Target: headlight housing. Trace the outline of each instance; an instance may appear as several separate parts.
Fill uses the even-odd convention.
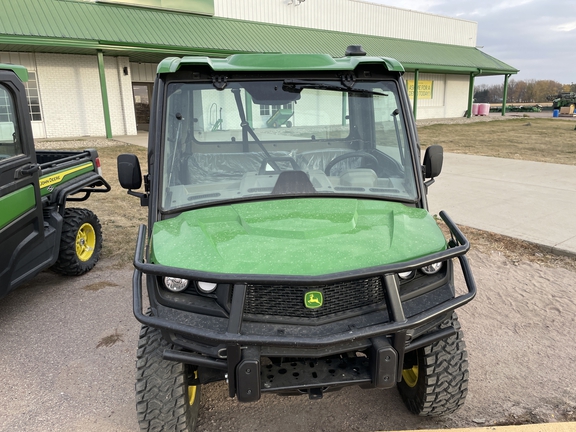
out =
[[[437,262],[421,268],[420,270],[424,273],[428,275],[431,275],[437,273],[442,267],[443,262]]]
[[[184,291],[187,287],[189,283],[187,279],[171,277],[164,277],[163,282],[165,287],[169,290],[173,292],[180,292]]]
[[[398,273],[398,277],[403,280],[407,280],[413,277],[415,273],[414,271],[408,271],[406,272],[402,272]]]
[[[437,262],[417,269],[426,275],[432,275],[438,273],[441,269],[443,265],[443,262]],[[411,279],[416,276],[417,271],[412,270],[412,271],[399,272],[397,274],[400,279],[406,281]]]
[[[199,281],[197,283],[198,290],[202,293],[205,294],[209,294],[215,291],[217,287],[217,283]]]

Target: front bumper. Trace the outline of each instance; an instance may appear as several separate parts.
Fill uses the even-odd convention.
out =
[[[216,274],[173,268],[144,262],[145,227],[141,225],[137,242],[133,282],[134,314],[141,323],[162,330],[165,337],[183,347],[207,347],[203,349],[189,348],[185,351],[166,350],[164,358],[205,368],[225,371],[228,377],[230,396],[246,402],[259,400],[261,392],[271,391],[282,392],[292,390],[307,391],[311,397],[320,397],[324,388],[356,384],[363,384],[382,388],[394,386],[401,378],[404,354],[455,334],[456,330],[450,326],[438,330],[440,322],[449,317],[453,310],[471,301],[476,293],[476,286],[465,254],[469,249],[469,243],[458,228],[445,213],[439,213],[450,230],[451,236],[448,249],[412,261],[343,273],[313,277],[230,274]],[[255,325],[244,320],[244,307],[247,284],[288,284],[304,286],[349,281],[366,277],[382,277],[386,301],[386,319],[366,321],[364,325],[328,325],[301,331],[285,331],[277,325]],[[175,310],[152,301],[153,316],[144,314],[142,308],[142,273],[149,277],[169,276],[231,284],[234,288],[228,317],[219,319],[188,311]],[[417,269],[433,263],[454,259],[459,261],[467,289],[466,294],[445,296],[436,302],[434,292],[428,293],[427,306],[416,313],[406,314],[407,302],[401,298],[397,273]],[[288,364],[265,363],[265,357],[290,357]],[[359,351],[367,353],[366,357],[349,357],[340,354]]]

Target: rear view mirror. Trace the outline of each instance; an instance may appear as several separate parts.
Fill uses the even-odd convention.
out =
[[[128,194],[139,198],[142,206],[148,206],[149,195],[146,193],[133,192],[132,189],[139,189],[142,184],[142,175],[139,161],[136,155],[132,154],[120,154],[117,159],[117,163],[118,177],[121,187],[128,190]],[[147,182],[145,186],[145,191],[148,192],[149,188],[149,184]]]
[[[142,184],[142,176],[139,161],[136,155],[132,154],[120,154],[117,159],[118,178],[122,188],[130,190],[133,189],[139,189]]]
[[[443,163],[443,150],[442,146],[438,145],[432,145],[426,149],[424,157],[424,178],[434,178],[438,176],[441,172]]]

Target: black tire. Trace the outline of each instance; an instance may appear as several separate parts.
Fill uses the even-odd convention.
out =
[[[422,416],[438,416],[452,413],[464,404],[468,389],[468,358],[462,331],[455,312],[451,318],[441,324],[440,329],[453,324],[457,332],[454,336],[436,342],[428,346],[406,354],[404,362],[403,377],[397,388],[406,406],[412,413]]]
[[[192,432],[196,430],[201,394],[201,385],[192,385],[197,374],[193,367],[180,363],[164,360],[162,356],[165,349],[173,349],[172,345],[163,339],[160,331],[146,326],[142,326],[139,339],[137,356],[136,391],[136,407],[138,420],[141,431],[165,431]]]
[[[56,262],[51,269],[60,274],[76,276],[81,275],[91,270],[95,265],[99,258],[102,246],[102,231],[100,223],[96,215],[89,210],[81,208],[66,208],[64,214],[64,218],[60,243],[59,255]]]

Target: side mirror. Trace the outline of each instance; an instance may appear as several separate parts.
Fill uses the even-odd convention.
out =
[[[132,154],[122,154],[117,157],[118,178],[122,188],[130,190],[133,189],[139,189],[142,184],[142,176],[139,161],[136,155]]]
[[[132,154],[122,154],[117,157],[117,163],[118,177],[121,187],[128,190],[127,194],[140,198],[141,204],[143,207],[148,205],[149,194],[145,193],[133,192],[132,189],[139,189],[142,184],[142,175],[139,161],[136,155]],[[148,192],[148,186],[144,189]]]
[[[442,169],[443,161],[443,150],[442,146],[438,145],[432,145],[426,149],[424,157],[424,167],[423,174],[425,179],[430,178],[434,178],[440,175]]]

